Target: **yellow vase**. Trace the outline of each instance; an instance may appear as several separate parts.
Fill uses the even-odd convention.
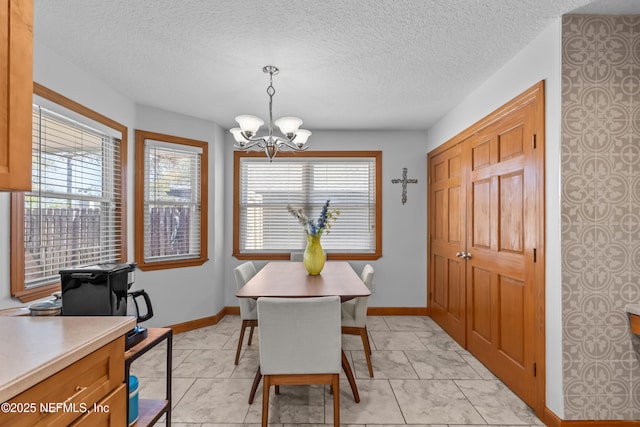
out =
[[[325,254],[320,243],[320,235],[311,235],[307,234],[307,245],[304,252],[303,259],[303,264],[310,275],[319,275],[323,268],[325,263]]]

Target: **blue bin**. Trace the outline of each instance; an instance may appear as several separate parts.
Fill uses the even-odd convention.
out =
[[[129,406],[128,421],[128,425],[131,426],[138,420],[138,394],[139,382],[136,376],[131,375],[129,378]]]

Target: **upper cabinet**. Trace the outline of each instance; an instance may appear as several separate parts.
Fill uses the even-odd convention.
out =
[[[32,133],[31,127],[33,78],[33,0],[0,0],[0,190],[7,191],[15,190],[26,191],[31,190],[31,167]]]

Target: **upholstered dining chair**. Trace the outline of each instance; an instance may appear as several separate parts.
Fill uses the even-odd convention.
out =
[[[358,297],[341,304],[341,314],[342,334],[351,335],[359,335],[362,341],[370,377],[374,377],[371,360],[371,351],[366,324],[368,301],[368,297]],[[374,269],[370,264],[366,264],[361,274],[361,279],[371,291],[373,281]]]
[[[330,384],[332,389],[334,408],[334,426],[340,426],[339,395],[339,377],[341,365],[340,298],[336,296],[306,298],[259,298],[257,302],[260,348],[260,365],[258,374],[263,376],[262,426],[268,426],[269,391],[271,386],[276,386],[276,395],[280,385]]]
[[[256,302],[255,300],[248,298],[239,298],[240,310],[240,315],[242,322],[238,344],[235,359],[235,365],[238,365],[246,328],[250,326],[250,331],[248,341],[248,345],[251,345],[252,338],[255,326],[258,326]],[[234,269],[234,273],[237,289],[240,290],[256,273],[256,269],[253,263],[249,261],[240,265]]]

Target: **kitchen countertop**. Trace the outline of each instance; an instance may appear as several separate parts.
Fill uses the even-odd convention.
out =
[[[627,304],[625,307],[626,312],[632,314],[639,316],[640,316],[640,304]]]
[[[68,317],[60,316],[28,316],[0,317],[0,403],[6,401],[68,366],[124,334],[136,325],[136,319],[131,316]]]

